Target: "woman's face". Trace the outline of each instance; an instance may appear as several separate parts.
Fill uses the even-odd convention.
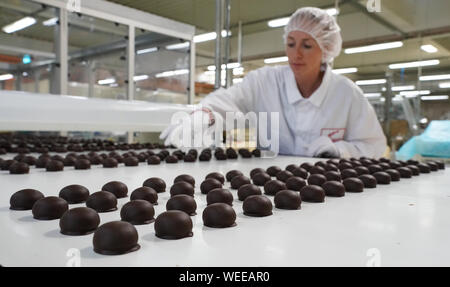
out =
[[[315,40],[308,34],[300,31],[291,31],[288,35],[286,45],[286,54],[288,58],[289,64],[292,70],[296,76],[300,78],[319,74],[320,69],[322,56],[322,52],[319,46]]]

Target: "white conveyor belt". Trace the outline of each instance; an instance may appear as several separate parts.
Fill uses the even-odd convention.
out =
[[[194,107],[189,105],[154,103],[139,101],[118,100],[56,95],[11,91],[0,91],[0,131],[17,131],[21,130],[28,131],[125,131],[148,132],[160,132],[170,124],[171,117],[174,113],[182,111],[190,112]]]
[[[117,168],[107,169],[97,166],[89,170],[76,170],[70,168],[54,173],[31,169],[30,174],[20,175],[11,175],[4,171],[0,172],[1,191],[0,196],[0,264],[6,266],[64,266],[73,262],[74,254],[79,250],[81,266],[364,266],[378,263],[382,266],[450,266],[450,173],[448,168],[384,186],[380,185],[375,189],[365,189],[363,193],[348,193],[342,198],[327,197],[324,203],[302,203],[301,210],[281,210],[274,208],[272,216],[258,218],[242,215],[242,202],[237,200],[237,190],[231,190],[235,198],[233,206],[237,214],[237,226],[224,229],[216,229],[203,226],[202,212],[206,205],[206,196],[201,194],[199,188],[201,182],[209,172],[218,171],[224,174],[229,170],[238,169],[248,176],[251,169],[258,167],[266,168],[272,165],[277,165],[283,168],[289,164],[316,160],[296,157],[280,156],[274,159],[242,159],[234,160],[170,164],[152,166],[142,163],[137,167],[126,167],[122,165]],[[92,244],[93,234],[82,236],[66,236],[59,233],[59,220],[42,221],[34,220],[30,211],[9,211],[9,199],[14,192],[24,188],[36,188],[47,196],[58,195],[60,188],[70,184],[83,184],[92,192],[98,191],[107,181],[117,180],[127,183],[129,194],[149,177],[162,177],[169,187],[166,192],[159,195],[159,205],[155,206],[156,216],[165,210],[165,205],[170,195],[169,190],[175,176],[185,173],[192,175],[196,178],[196,190],[195,199],[198,205],[197,215],[192,217],[194,237],[177,240],[165,240],[155,237],[154,224],[137,226],[141,250],[124,255],[110,256],[95,254]],[[120,209],[130,197],[119,199],[119,210],[111,213],[100,213],[101,223],[120,219]],[[85,206],[78,203],[69,207]]]

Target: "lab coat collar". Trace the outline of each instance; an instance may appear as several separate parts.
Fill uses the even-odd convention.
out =
[[[286,86],[286,92],[288,99],[289,104],[293,104],[299,101],[303,100],[308,101],[316,107],[320,107],[327,93],[328,87],[330,84],[330,69],[327,65],[322,81],[322,82],[317,90],[307,99],[303,98],[303,97],[298,89],[294,74],[290,67],[288,69],[287,81]]]

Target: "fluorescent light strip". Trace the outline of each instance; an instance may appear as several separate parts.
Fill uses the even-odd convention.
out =
[[[368,98],[376,98],[381,96],[381,93],[365,93],[364,96]]]
[[[236,63],[229,63],[226,65],[227,69],[233,69],[238,68],[240,67],[240,63],[234,62]],[[216,69],[215,65],[211,65],[206,68],[210,71],[215,71]],[[222,64],[221,67],[222,70],[225,69],[225,64]]]
[[[14,78],[15,77],[11,74],[2,74],[4,75],[0,75],[0,81],[4,81],[9,80]]]
[[[413,85],[407,85],[405,86],[394,86],[390,89],[393,91],[403,91],[414,90],[415,88],[415,86]]]
[[[243,78],[236,78],[232,80],[233,84],[240,83],[243,81]]]
[[[423,90],[417,91],[418,90],[414,91],[404,91],[400,92],[400,95],[404,96],[408,98],[413,97],[415,97],[419,95],[428,95],[432,92],[429,90]]]
[[[442,82],[444,83],[439,83],[439,88],[450,88],[450,82]]]
[[[286,56],[284,56],[282,57],[268,58],[264,59],[264,63],[267,64],[278,63],[282,62],[286,62],[288,61],[288,57]]]
[[[166,46],[166,49],[170,50],[174,50],[188,48],[190,45],[191,44],[187,41],[182,43],[173,44]]]
[[[430,96],[423,96],[422,95],[421,100],[427,101],[425,100],[448,100],[449,98],[449,96],[447,95],[434,95]]]
[[[357,86],[358,85],[360,86],[363,85],[373,85],[382,84],[386,83],[386,79],[374,79],[372,80],[360,80],[355,82]]]
[[[138,55],[148,53],[154,52],[158,51],[158,47],[150,47],[152,48],[148,48],[139,50],[136,52]]]
[[[53,17],[55,18],[51,18],[47,20],[42,23],[45,26],[52,26],[56,25],[59,19],[58,17]]]
[[[395,42],[392,42],[380,44],[377,44],[371,45],[345,49],[344,52],[346,54],[350,54],[368,52],[397,48],[402,47],[404,42],[398,41]]]
[[[341,74],[354,73],[358,71],[359,70],[355,67],[351,67],[351,68],[334,69],[332,71],[337,74]]]
[[[289,21],[290,17],[283,17],[285,18],[280,18],[268,21],[268,26],[274,28],[279,27],[286,26]]]
[[[394,64],[390,64],[389,67],[391,69],[413,68],[417,67],[428,66],[437,65],[441,62],[440,61],[435,59],[433,60],[419,61],[400,63]]]
[[[189,70],[187,69],[179,69],[181,70],[168,71],[156,74],[155,76],[156,78],[169,77],[180,75],[187,74],[189,73]]]
[[[20,30],[24,29],[36,23],[36,19],[32,17],[25,17],[17,21],[3,27],[2,30],[6,33],[13,33]]]
[[[233,71],[233,75],[237,76],[239,75],[243,75],[244,73],[244,68],[242,67],[237,67],[239,68],[234,68]]]
[[[426,44],[428,45],[423,45],[422,44],[421,49],[424,51],[428,53],[434,53],[438,51],[438,49],[432,45],[430,44]]]
[[[334,16],[339,15],[339,11],[340,13],[339,9],[333,8],[328,9],[324,10],[331,16]]]
[[[450,79],[450,74],[443,74],[441,75],[434,75],[420,76],[419,80],[422,81],[440,80],[445,80]]]
[[[134,75],[133,80],[136,82],[148,79],[150,77],[147,75],[138,75],[136,76],[135,77]]]
[[[217,35],[216,32],[208,32],[210,33],[198,34],[200,35],[195,35],[193,40],[194,40],[195,43],[199,43],[208,41],[216,39]],[[222,30],[221,32],[221,36],[224,37],[231,36],[231,31],[229,31],[228,36],[226,30]]]
[[[100,85],[106,85],[115,83],[117,81],[113,78],[106,78],[108,79],[99,80],[98,83]]]

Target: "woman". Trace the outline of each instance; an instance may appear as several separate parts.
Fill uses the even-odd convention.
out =
[[[361,89],[346,77],[333,73],[329,64],[339,55],[342,43],[339,27],[334,18],[321,9],[308,7],[299,9],[292,15],[285,29],[284,40],[289,66],[264,67],[249,73],[242,82],[226,90],[220,89],[210,94],[202,100],[203,112],[216,112],[224,117],[226,112],[235,111],[246,112],[279,112],[279,153],[285,154],[320,157],[381,157],[386,147],[386,140],[373,108],[364,97]],[[166,144],[175,143],[174,139],[179,137],[172,126],[162,133],[161,138],[166,138]],[[210,125],[214,122],[208,118],[205,113],[204,125]]]

